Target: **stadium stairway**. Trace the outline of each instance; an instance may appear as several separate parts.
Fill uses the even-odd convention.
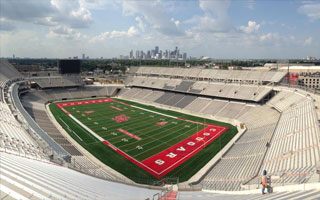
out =
[[[159,200],[176,200],[177,198],[177,192],[176,191],[173,191],[169,192],[160,198]]]

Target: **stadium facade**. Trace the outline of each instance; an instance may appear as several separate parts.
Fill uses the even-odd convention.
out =
[[[263,198],[284,199],[320,199],[319,180],[320,145],[319,112],[320,96],[300,89],[282,86],[281,81],[287,76],[284,71],[219,70],[194,68],[131,67],[124,85],[85,86],[79,75],[62,75],[25,78],[6,60],[0,60],[0,104],[1,116],[0,123],[1,177],[1,198],[27,199],[163,199],[171,197],[175,199],[258,199],[262,198],[258,193],[262,171],[266,169],[271,177],[275,193]],[[151,185],[139,184],[113,168],[105,164],[91,154],[82,146],[57,122],[55,117],[48,107],[48,103],[78,99],[95,99],[100,97],[106,98],[113,97],[171,111],[231,124],[237,128],[238,132],[223,148],[188,180],[176,183],[172,186],[157,184]],[[30,83],[36,84],[36,89],[30,89]]]

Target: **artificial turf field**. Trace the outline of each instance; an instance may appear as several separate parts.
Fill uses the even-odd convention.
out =
[[[105,98],[103,99],[91,99],[63,102],[55,102],[50,105],[51,111],[58,121],[73,138],[91,153],[103,162],[136,182],[150,184],[154,181],[167,177],[179,177],[180,181],[184,181],[188,179],[206,164],[237,132],[236,128],[228,124],[201,118],[167,110],[114,98]]]

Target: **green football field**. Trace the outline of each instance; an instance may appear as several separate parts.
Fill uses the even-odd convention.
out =
[[[168,163],[169,170],[160,178],[169,177],[179,177],[180,181],[184,181],[188,179],[206,164],[237,132],[236,127],[229,124],[188,115],[141,104],[118,99],[108,99],[108,102],[101,102],[103,99],[90,99],[90,100],[70,102],[57,102],[50,104],[50,109],[56,119],[75,140],[92,154],[104,163],[133,180],[140,183],[152,184],[152,182],[158,180],[150,171],[156,170],[158,166],[151,163],[155,160],[165,160],[166,151],[169,151],[176,146],[183,145],[187,147],[186,143],[191,141],[193,136],[195,139],[199,134],[204,133],[209,124],[218,129],[222,127],[226,129],[210,141],[206,143],[195,153],[173,167]]]

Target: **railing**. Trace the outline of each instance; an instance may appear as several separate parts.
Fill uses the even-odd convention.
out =
[[[320,89],[314,88],[310,88],[305,86],[299,85],[294,85],[286,83],[280,83],[279,87],[280,86],[282,86],[291,88],[295,88],[300,89],[307,92],[314,94],[320,95]]]
[[[314,183],[312,182],[320,183],[320,173],[316,172],[300,172],[294,173],[286,172],[280,175],[274,175],[272,174],[268,176],[269,183],[271,187],[278,186],[276,187],[283,186],[298,185],[302,185],[308,183]],[[261,189],[261,177],[256,177],[256,180],[252,179],[252,184],[244,185],[242,185],[242,189],[249,190],[257,189]],[[309,182],[309,181],[312,176],[317,176],[318,173],[318,180]]]
[[[244,184],[246,184],[252,180],[257,176],[260,174],[258,173],[264,169],[262,169],[264,161],[269,150],[270,146],[271,145],[267,145],[268,144],[270,144],[273,139],[274,136],[279,124],[280,118],[281,120],[282,113],[280,113],[280,115],[276,123],[276,125],[273,130],[271,137],[268,141],[268,143],[266,144],[266,150],[264,152],[263,158],[262,158],[260,163],[259,164],[259,168],[255,176],[254,176],[246,181]]]
[[[19,93],[18,88],[19,90],[19,84],[15,83],[14,84],[12,88],[12,94],[11,92],[13,102],[15,106],[20,112],[27,122],[28,124],[27,126],[29,127],[30,126],[35,133],[48,144],[57,155],[57,156],[65,159],[69,159],[70,158],[70,154],[52,139],[46,132],[42,130],[39,126],[34,120],[28,113],[24,108],[20,101],[19,97]]]
[[[97,167],[92,167],[84,166],[86,165],[79,162],[78,162],[73,158],[71,158],[71,161],[69,165],[68,163],[68,167],[74,170],[85,173],[86,174],[93,176],[97,178],[103,179],[104,180],[115,181],[115,179],[110,176],[112,175],[107,175],[108,173],[104,171],[104,170],[100,168],[95,165]],[[120,179],[117,176],[117,182],[123,182],[121,183],[128,182],[128,181]]]
[[[166,198],[167,194],[168,194],[173,191],[173,185],[168,186],[170,187],[165,187],[164,189],[159,192],[154,194],[151,199],[149,198],[145,199],[148,200],[166,200]]]

